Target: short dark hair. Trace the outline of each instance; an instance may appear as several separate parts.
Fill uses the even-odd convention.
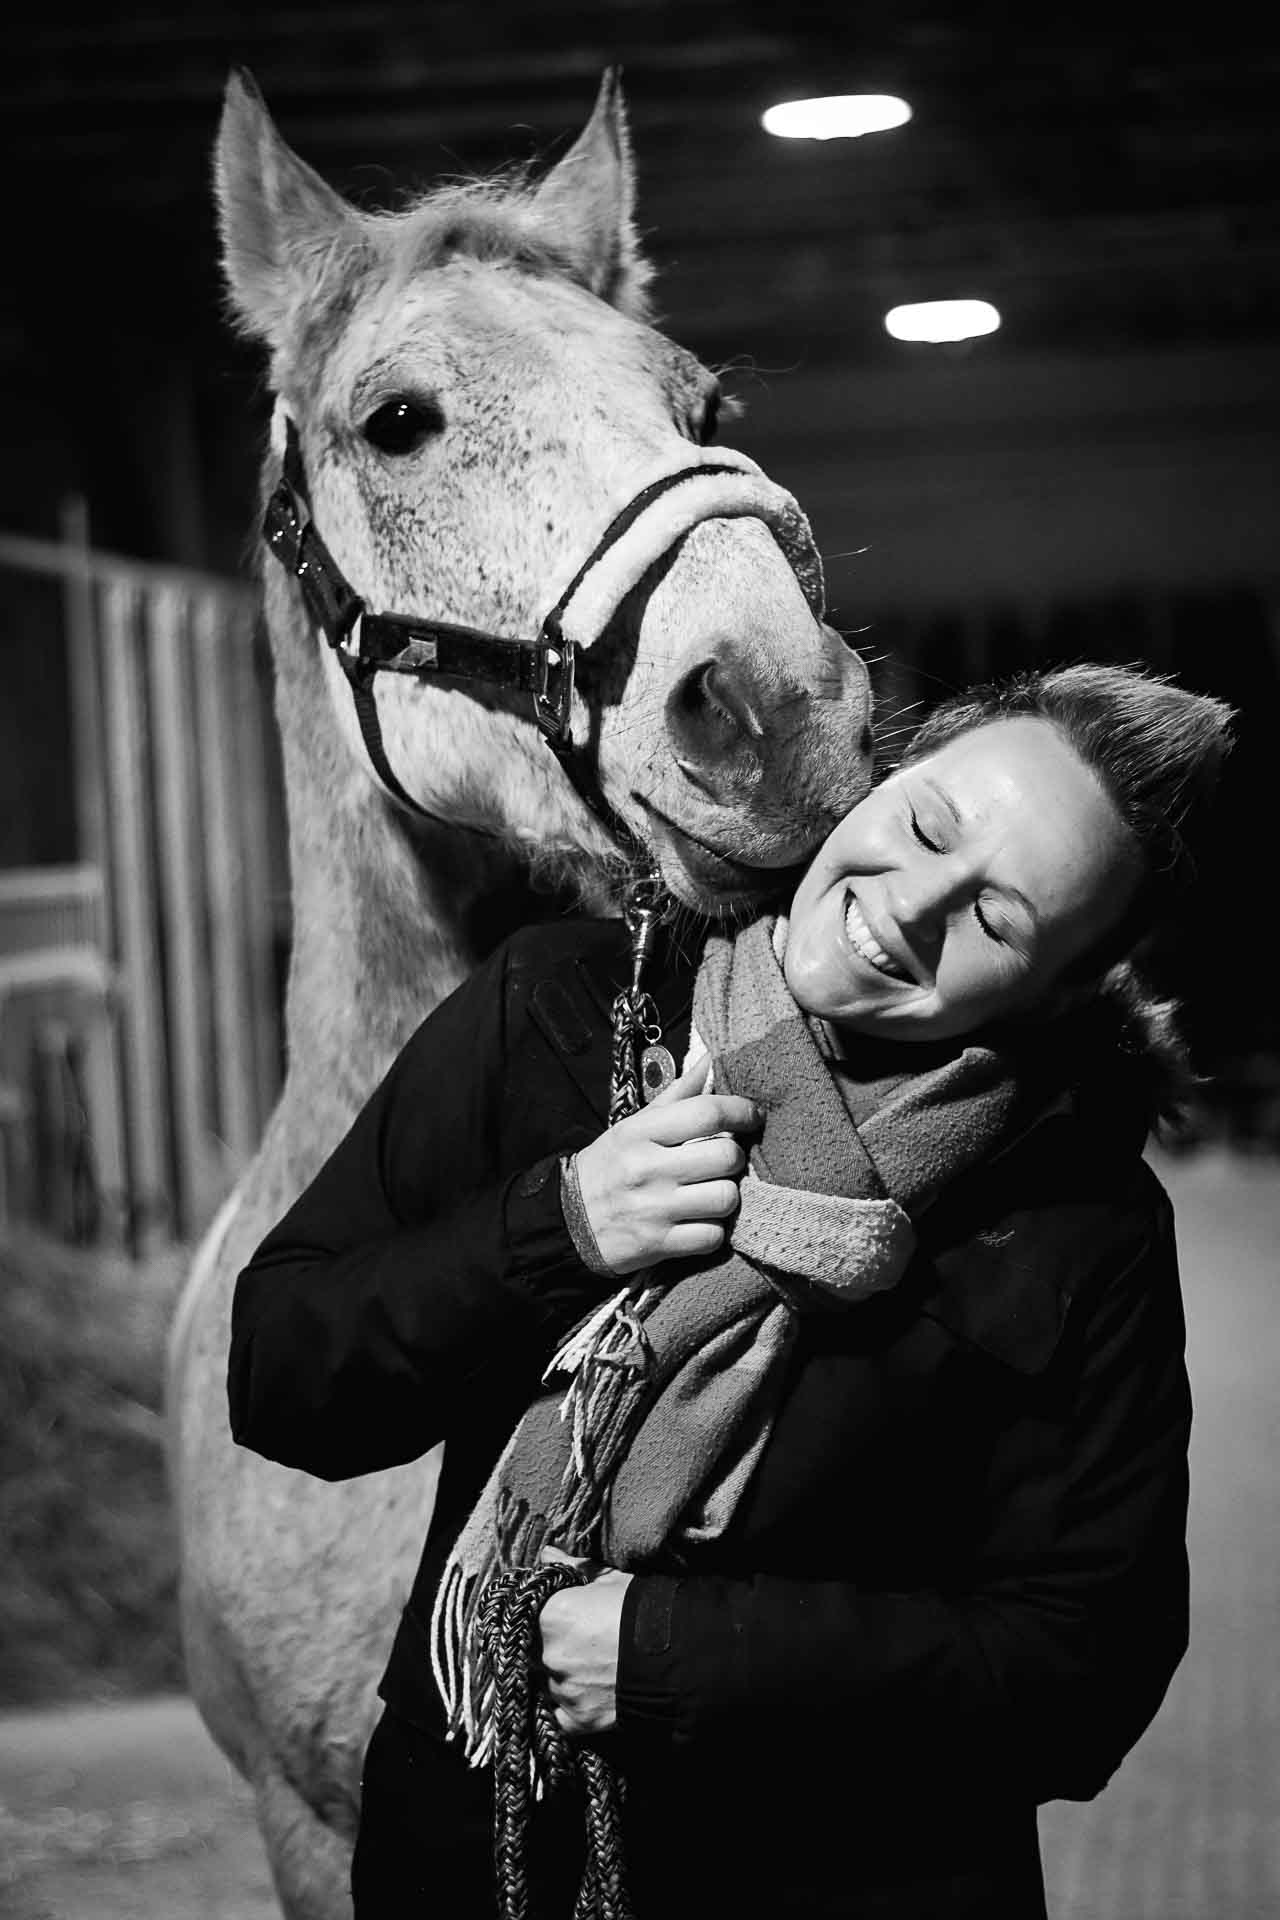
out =
[[[1174,999],[1157,988],[1159,942],[1170,934],[1193,889],[1206,834],[1209,804],[1233,741],[1234,710],[1218,698],[1190,691],[1142,666],[1077,662],[972,687],[946,699],[927,715],[910,740],[898,764],[918,762],[961,735],[1000,720],[1031,717],[1050,722],[1099,781],[1129,833],[1142,875],[1135,897],[1119,924],[1072,967],[1072,976],[1096,981],[1099,994],[1120,1016],[1127,1046],[1144,1053],[1153,1069],[1153,1103],[1158,1110],[1174,1112],[1192,1081]]]

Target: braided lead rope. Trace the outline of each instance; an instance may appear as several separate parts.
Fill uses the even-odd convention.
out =
[[[634,1920],[626,1884],[622,1829],[622,1783],[612,1767],[597,1751],[584,1747],[578,1750],[578,1763],[585,1787],[587,1844],[585,1870],[574,1913],[574,1920]]]
[[[586,1828],[585,1862],[573,1920],[633,1920],[625,1885],[621,1819],[621,1784],[608,1762],[597,1751],[568,1742],[534,1676],[534,1649],[540,1610],[556,1591],[586,1582],[582,1569],[559,1564],[502,1573],[488,1583],[478,1609],[476,1629],[494,1675],[494,1863],[500,1920],[532,1920],[528,1867],[528,1844],[538,1780],[549,1794],[558,1794],[575,1781],[583,1791]],[[639,985],[662,908],[660,882],[650,873],[633,884],[624,915],[631,941],[632,981],[613,1000],[609,1125],[640,1109],[642,1094],[637,1068],[638,1040],[661,1034],[653,1001]],[[633,1314],[620,1328],[629,1344],[644,1338]],[[611,1400],[620,1394],[621,1381],[611,1381]]]
[[[586,1850],[584,1871],[574,1910],[574,1920],[634,1920],[626,1890],[621,1821],[621,1785],[610,1764],[597,1752],[567,1740],[534,1677],[534,1654],[540,1610],[555,1592],[588,1579],[583,1569],[560,1563],[500,1574],[485,1587],[476,1627],[487,1648],[495,1674],[494,1857],[499,1920],[534,1920],[528,1865],[528,1846],[538,1780],[549,1794],[563,1793],[574,1782],[581,1788],[585,1804]]]
[[[624,989],[615,996],[611,1010],[612,1042],[608,1122],[610,1126],[638,1110],[641,1104],[641,1091],[637,1068],[637,1040],[645,1033],[644,1006],[649,997],[632,989]]]

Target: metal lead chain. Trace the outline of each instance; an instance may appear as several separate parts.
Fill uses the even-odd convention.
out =
[[[662,1031],[655,1003],[642,984],[658,927],[669,917],[673,905],[658,874],[652,870],[631,883],[622,914],[631,940],[631,982],[615,996],[611,1012],[612,1042],[609,1117],[610,1126],[640,1108],[676,1076],[674,1059],[662,1043]]]

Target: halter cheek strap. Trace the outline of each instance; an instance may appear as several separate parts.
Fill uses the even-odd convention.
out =
[[[526,663],[517,643],[496,642],[492,636],[462,626],[368,614],[363,599],[350,587],[314,523],[296,428],[291,418],[287,423],[281,477],[268,502],[262,528],[266,544],[289,573],[298,579],[307,613],[333,650],[350,687],[361,736],[377,776],[397,800],[423,818],[437,818],[405,789],[386,756],[374,693],[374,676],[381,671],[483,678],[520,688]]]

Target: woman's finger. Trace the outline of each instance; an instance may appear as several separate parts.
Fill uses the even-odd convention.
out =
[[[738,1181],[730,1179],[716,1179],[679,1187],[673,1198],[671,1208],[673,1219],[686,1222],[724,1219],[735,1212],[739,1204]]]
[[[649,1138],[658,1145],[675,1146],[695,1138],[702,1138],[725,1132],[753,1132],[761,1123],[760,1111],[754,1102],[738,1095],[700,1094],[685,1098],[677,1104],[657,1112],[657,1102],[647,1111],[649,1123],[645,1130]]]
[[[550,1564],[559,1563],[581,1568],[588,1567],[591,1563],[586,1557],[570,1555],[558,1547],[549,1544],[542,1547],[539,1558],[541,1562]]]
[[[695,1258],[718,1252],[725,1242],[725,1228],[710,1221],[672,1224],[667,1233],[662,1257],[669,1259]]]
[[[746,1165],[746,1153],[733,1134],[723,1134],[707,1138],[700,1138],[669,1149],[663,1172],[682,1186],[720,1178],[735,1178],[741,1175]]]
[[[672,1105],[684,1100],[702,1094],[711,1065],[708,1055],[703,1054],[664,1089],[648,1105],[650,1110]]]

